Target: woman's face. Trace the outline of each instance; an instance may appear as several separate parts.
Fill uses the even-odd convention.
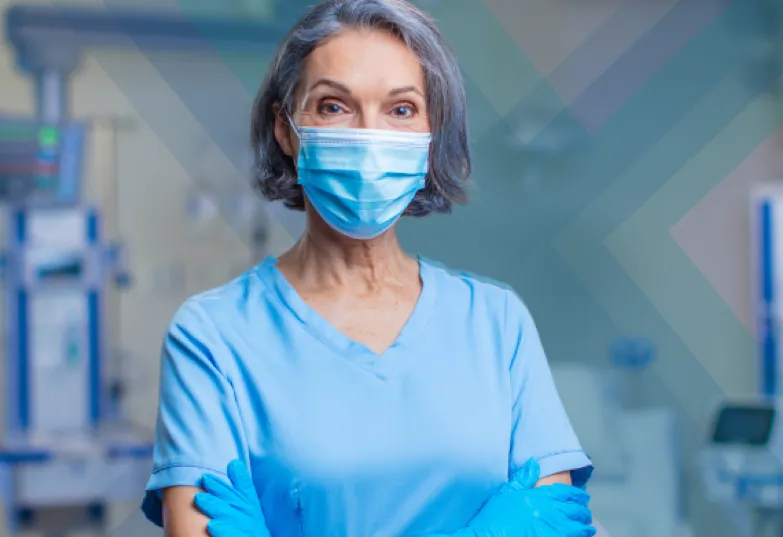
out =
[[[416,56],[398,39],[384,32],[372,31],[344,31],[313,51],[308,57],[304,76],[297,93],[293,119],[299,126],[337,128],[357,128],[429,133],[423,70]],[[285,152],[295,160],[299,149],[297,136],[280,117],[276,125],[276,138]]]

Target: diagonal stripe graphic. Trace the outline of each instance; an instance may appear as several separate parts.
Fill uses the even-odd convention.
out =
[[[584,207],[627,170],[656,143],[666,135],[713,88],[733,73],[752,68],[759,45],[753,41],[737,39],[726,31],[725,23],[751,9],[745,2],[734,2],[704,31],[684,48],[595,132],[589,138],[590,149],[577,157],[577,164],[573,166],[563,181],[571,184],[566,197],[560,191],[554,194],[543,191],[533,207],[526,212],[526,221],[535,221],[538,225],[530,231],[537,234],[543,232],[550,236],[572,215]],[[574,121],[569,112],[565,111],[559,114],[538,137],[544,137],[548,131],[556,132]],[[753,95],[736,95],[736,99],[750,99]],[[667,166],[674,167],[678,161],[675,157]],[[736,103],[731,102],[721,104],[736,108]],[[757,87],[756,92],[767,91],[767,87]]]
[[[716,372],[709,365],[711,359],[723,352],[747,351],[752,344],[748,332],[715,291],[676,245],[669,234],[669,229],[699,199],[733,169],[775,129],[772,123],[766,128],[759,128],[768,105],[765,99],[757,99],[750,107],[746,107],[712,143],[708,143],[657,192],[651,194],[644,205],[615,231],[617,221],[609,225],[595,217],[613,210],[634,189],[630,181],[617,183],[558,239],[558,249],[579,277],[588,282],[595,300],[607,299],[600,282],[616,275],[618,255],[632,276],[644,268],[645,281],[636,280],[639,287],[655,307],[655,298],[663,294],[678,300],[679,311],[689,313],[683,318],[677,312],[662,311],[662,316],[682,338],[687,335],[692,354],[704,367],[704,372],[711,376]],[[704,402],[693,398],[693,390],[687,384],[696,377],[682,373],[683,360],[662,362],[657,367],[669,366],[668,373],[660,373],[671,388],[681,387],[676,398],[683,408]],[[609,310],[616,322],[629,323],[640,318],[636,311],[632,313],[624,299]],[[660,159],[679,141],[676,137],[670,142],[664,141],[652,151],[648,159],[639,165],[640,170]],[[678,325],[678,320],[698,321],[701,330],[691,325]],[[703,104],[703,111],[714,109],[714,99]],[[719,390],[710,390],[716,394],[726,390],[727,385],[722,383]],[[711,346],[696,353],[696,346],[705,344]],[[701,416],[699,408],[690,408],[692,415]],[[596,249],[604,251],[609,255],[595,256]],[[608,239],[611,253],[602,244]],[[620,232],[631,225],[634,232]],[[722,92],[716,92],[715,100],[720,100]],[[642,266],[629,265],[634,260]]]
[[[558,101],[558,111],[563,107],[562,102],[526,55],[509,36],[504,28],[480,0],[450,0],[439,5],[434,14],[440,28],[449,40],[458,56],[463,73],[485,96],[496,112],[496,117],[501,117],[510,111],[522,99],[531,94],[540,95],[545,91],[549,93],[549,98]],[[466,35],[481,37],[473,39],[464,39]],[[474,128],[473,138],[478,140],[478,134]]]
[[[751,102],[763,95],[769,88],[762,86],[751,87],[746,81],[747,70],[740,70],[710,92],[689,111],[680,118],[664,136],[648,144],[643,155],[623,172],[609,187],[616,193],[608,203],[601,204],[600,217],[591,221],[600,225],[599,232],[607,234],[628,217],[652,195],[673,175],[677,173],[690,159],[701,151],[734,118]],[[693,195],[677,203],[681,215],[707,193],[708,187],[693,190]],[[713,178],[716,183],[726,175]]]
[[[707,2],[703,0],[683,0],[676,3],[666,15],[648,32],[635,43],[593,84],[570,104],[572,112],[581,119],[589,131],[594,131],[650,80],[658,70],[662,67],[693,39],[709,26],[732,1],[726,0]],[[569,70],[579,71],[581,65],[590,65],[590,54],[594,54],[595,48],[605,46],[605,40],[620,34],[615,27],[627,24],[627,19],[633,16],[635,6],[630,5],[613,16],[591,39],[589,43],[579,49],[560,65],[550,78],[552,85],[560,87],[569,76]]]
[[[614,63],[635,43],[645,38],[674,6],[676,2],[651,2],[638,1],[622,2],[587,38],[583,38],[580,45],[570,50],[568,55],[547,77],[566,102],[570,103]],[[577,29],[583,23],[574,13],[574,17],[579,23],[574,25]]]

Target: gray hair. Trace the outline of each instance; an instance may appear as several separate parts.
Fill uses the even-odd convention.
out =
[[[404,214],[412,216],[423,216],[432,212],[446,213],[451,211],[453,203],[464,203],[466,199],[466,184],[471,170],[466,111],[466,99],[458,64],[453,51],[432,20],[405,0],[328,0],[311,8],[290,32],[281,46],[255,101],[253,110],[251,139],[256,161],[256,186],[269,201],[282,200],[286,207],[296,210],[304,210],[303,192],[297,182],[294,160],[283,152],[274,135],[275,119],[284,112],[293,117],[295,93],[300,82],[306,57],[318,46],[344,29],[372,29],[390,32],[401,40],[418,57],[424,72],[426,96],[432,140],[429,169],[425,187],[417,193]]]

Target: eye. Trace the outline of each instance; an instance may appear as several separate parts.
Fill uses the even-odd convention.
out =
[[[409,103],[395,105],[395,106],[392,110],[392,115],[398,118],[409,118],[414,116],[417,112],[415,106]]]
[[[333,101],[325,101],[319,104],[318,112],[322,114],[329,115],[334,115],[343,113],[346,111],[344,107],[338,103]]]

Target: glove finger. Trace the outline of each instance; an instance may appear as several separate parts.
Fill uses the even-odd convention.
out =
[[[530,489],[534,488],[539,479],[540,473],[540,466],[537,460],[533,458],[531,458],[526,461],[524,465],[517,470],[512,477],[511,482],[515,486],[525,489]]]
[[[229,483],[222,479],[209,474],[205,474],[202,479],[201,488],[210,494],[216,497],[233,503],[238,501],[242,501],[238,491]]]
[[[198,510],[211,519],[215,519],[230,518],[235,509],[223,500],[215,497],[207,493],[197,493],[194,499],[194,504]]]
[[[576,487],[559,483],[556,483],[536,489],[551,499],[562,502],[568,502],[586,506],[590,500],[590,495],[585,491]]]
[[[221,520],[219,521],[211,521],[208,525],[207,531],[211,537],[271,537],[268,529],[264,523],[250,520],[234,521],[227,521]]]
[[[557,510],[571,520],[583,524],[588,525],[592,523],[592,514],[589,508],[578,504],[559,502],[557,505]]]
[[[221,521],[211,521],[207,526],[207,533],[212,537],[253,537],[251,534],[238,529],[232,524]]]
[[[228,464],[227,474],[230,480],[236,490],[254,501],[258,501],[257,493],[253,479],[248,467],[240,460],[235,460]]]
[[[568,520],[563,520],[563,521],[552,526],[557,531],[557,535],[564,537],[593,537],[596,533],[596,528],[592,526]]]
[[[575,528],[567,537],[593,537],[597,534],[597,530],[594,526],[584,525],[580,528]]]

